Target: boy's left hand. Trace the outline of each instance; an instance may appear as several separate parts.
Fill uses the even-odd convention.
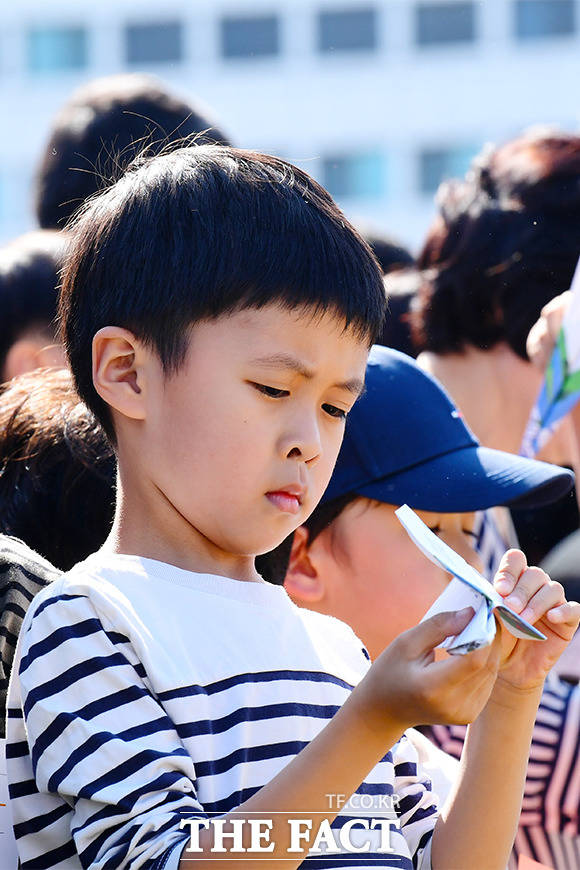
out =
[[[559,583],[552,581],[544,571],[536,567],[528,567],[526,557],[520,550],[511,550],[505,552],[494,580],[494,586],[509,607],[535,626],[547,636],[547,641],[521,640],[502,628],[502,654],[498,678],[505,686],[518,690],[526,690],[539,687],[574,635],[580,622],[580,604],[566,601],[563,587]]]

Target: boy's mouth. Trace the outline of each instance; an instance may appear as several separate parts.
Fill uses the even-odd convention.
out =
[[[288,513],[295,514],[299,512],[302,502],[304,491],[301,487],[295,486],[289,486],[280,490],[267,492],[266,496],[271,503],[280,510]]]

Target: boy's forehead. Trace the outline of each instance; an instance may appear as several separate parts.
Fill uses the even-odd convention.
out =
[[[343,381],[356,380],[359,391],[364,375],[369,349],[367,341],[357,333],[356,328],[345,326],[344,319],[333,312],[314,312],[310,309],[303,310],[285,309],[277,304],[256,309],[248,309],[218,318],[203,325],[210,333],[215,331],[215,341],[220,343],[221,352],[225,357],[266,370],[285,370],[309,379],[324,371],[338,373]],[[192,346],[196,347],[195,334],[200,325],[193,327]]]

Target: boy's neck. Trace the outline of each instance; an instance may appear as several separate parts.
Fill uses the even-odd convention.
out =
[[[186,522],[171,505],[160,503],[158,499],[150,498],[142,488],[123,487],[122,476],[118,474],[115,518],[110,532],[100,551],[144,557],[166,563],[187,571],[222,576],[243,581],[263,582],[255,567],[253,556],[227,554],[220,550],[199,531]]]

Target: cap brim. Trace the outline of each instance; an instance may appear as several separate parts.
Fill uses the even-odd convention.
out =
[[[364,484],[351,490],[362,496],[395,505],[407,504],[413,508],[426,511],[455,513],[482,510],[496,506],[539,507],[553,502],[570,492],[574,484],[574,473],[558,466],[483,447],[469,446],[428,460],[404,471]]]

